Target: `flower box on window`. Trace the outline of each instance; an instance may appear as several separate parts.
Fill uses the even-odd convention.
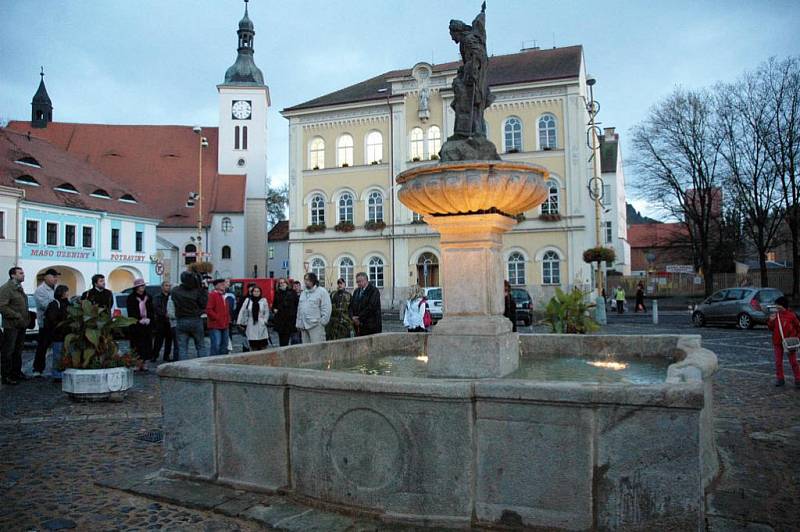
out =
[[[430,160],[439,160],[439,155],[437,154],[433,154],[430,156]]]
[[[382,220],[378,220],[374,221],[367,221],[363,227],[367,230],[382,230],[386,227],[386,223]]]
[[[306,231],[310,233],[321,232],[325,231],[326,227],[326,224],[322,223],[320,224],[311,224],[306,227]]]
[[[335,231],[344,232],[351,232],[355,230],[355,227],[353,223],[348,221],[342,221],[335,225],[334,228]]]
[[[320,169],[319,166],[315,166],[311,169],[314,170],[318,170]]]
[[[370,163],[372,165],[377,165],[381,164],[381,161],[377,160],[375,160]]]
[[[520,150],[517,148],[511,148],[506,151],[507,154],[519,153]]]
[[[345,168],[351,166],[347,163],[343,163],[342,162],[341,167]]]
[[[523,222],[526,218],[524,213],[520,213],[514,216],[515,220],[519,223]]]
[[[421,158],[417,156],[416,156],[412,158],[412,162],[417,162],[421,161]]]
[[[558,213],[542,213],[539,217],[540,220],[545,221],[551,222],[560,221],[562,216]]]

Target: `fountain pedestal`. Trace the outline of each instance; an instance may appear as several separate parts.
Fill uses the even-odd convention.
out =
[[[440,234],[440,245],[444,300],[444,317],[436,326],[428,341],[428,371],[431,376],[470,378],[502,377],[516,370],[519,362],[518,334],[512,332],[512,323],[503,316],[504,304],[503,282],[502,235],[517,223],[513,218],[498,214],[462,215],[435,216],[427,219],[428,224]]]

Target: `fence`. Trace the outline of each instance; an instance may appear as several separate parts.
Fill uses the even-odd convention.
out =
[[[647,296],[670,297],[678,296],[687,297],[702,297],[706,294],[704,280],[700,275],[680,273],[661,273],[645,276],[609,276],[608,281],[608,291],[609,297],[616,286],[622,286],[629,296],[634,294],[637,286],[640,282],[644,284]],[[714,273],[713,290],[718,290],[742,285],[746,279],[751,287],[761,287],[760,270],[753,270],[746,274],[728,273]],[[780,269],[767,271],[768,287],[780,290],[785,294],[792,294],[792,269]]]

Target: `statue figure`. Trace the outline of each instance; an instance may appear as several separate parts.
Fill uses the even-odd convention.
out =
[[[422,88],[419,93],[419,112],[425,112],[429,111],[429,88]]]
[[[454,134],[448,140],[442,150],[442,161],[500,159],[493,144],[486,139],[486,129],[483,116],[484,110],[495,100],[488,86],[488,73],[489,59],[486,48],[485,11],[486,5],[483,1],[481,12],[474,19],[471,26],[459,20],[451,20],[449,26],[450,35],[454,42],[458,43],[462,61],[452,85],[454,96],[451,106],[455,112]]]

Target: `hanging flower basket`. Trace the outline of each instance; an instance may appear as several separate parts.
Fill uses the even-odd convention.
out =
[[[589,263],[600,262],[604,261],[610,264],[614,262],[616,258],[615,252],[613,249],[604,247],[595,247],[585,250],[583,253],[583,258],[584,262]]]
[[[205,261],[200,262],[196,262],[189,265],[189,268],[192,272],[200,274],[209,274],[214,271],[213,263]]]
[[[311,224],[306,227],[306,231],[310,233],[322,232],[326,230],[326,225],[323,223],[319,224]]]
[[[374,230],[378,231],[382,230],[386,227],[386,223],[382,220],[375,221],[367,221],[363,227],[367,230]]]
[[[355,227],[353,223],[349,222],[341,222],[337,224],[336,224],[334,228],[334,230],[341,232],[351,232],[355,230]]]

